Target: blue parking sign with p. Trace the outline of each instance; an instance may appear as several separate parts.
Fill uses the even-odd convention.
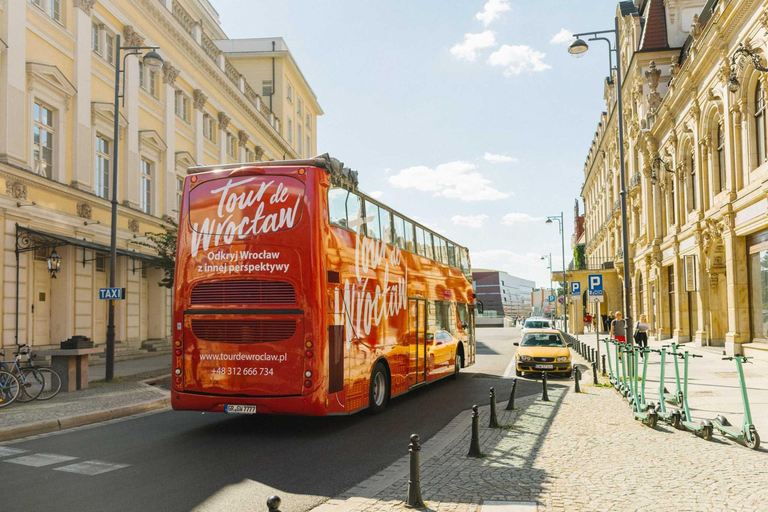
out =
[[[589,291],[589,295],[594,296],[596,295],[601,296],[603,295],[603,282],[602,275],[597,274],[597,275],[588,275]]]
[[[571,285],[571,295],[575,297],[579,297],[581,294],[581,286],[580,282],[572,282]]]

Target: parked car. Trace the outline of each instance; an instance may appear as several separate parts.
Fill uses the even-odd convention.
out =
[[[550,375],[558,375],[570,377],[572,373],[572,361],[570,351],[561,333],[552,329],[532,329],[522,336],[522,342],[513,344],[519,347],[515,355],[516,375],[521,377],[526,373],[534,372],[539,373],[545,371]]]
[[[552,320],[546,318],[536,317],[532,317],[525,319],[522,329],[522,337],[524,338],[527,332],[533,329],[553,329],[554,327]]]

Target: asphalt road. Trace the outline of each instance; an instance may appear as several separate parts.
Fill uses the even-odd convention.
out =
[[[349,488],[395,461],[407,452],[409,434],[417,433],[426,441],[462,411],[476,404],[488,404],[488,388],[495,385],[503,402],[510,387],[510,381],[501,379],[514,353],[512,342],[519,339],[519,329],[483,329],[478,332],[478,363],[464,370],[457,381],[445,380],[392,400],[387,410],[379,415],[358,414],[350,417],[312,418],[225,415],[167,411],[11,444],[0,445],[0,473],[3,483],[0,507],[4,512],[49,510],[68,511],[112,511],[265,510],[266,497],[275,493],[283,498],[283,510],[304,511]],[[37,467],[8,463],[9,456],[2,457],[2,448],[24,449],[24,455],[51,454],[74,459]],[[94,475],[67,472],[57,469],[74,463],[94,460],[125,467]],[[540,392],[540,384],[522,379],[518,385],[518,397]]]

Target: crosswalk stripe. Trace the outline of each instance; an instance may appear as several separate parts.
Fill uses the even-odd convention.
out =
[[[19,454],[28,452],[28,450],[13,448],[9,448],[0,446],[0,457],[5,457],[13,455],[17,455]]]
[[[77,459],[76,457],[45,453],[39,453],[35,454],[27,455],[11,459],[4,460],[4,462],[28,466],[35,467],[41,467],[66,462]]]
[[[128,467],[130,465],[124,464],[118,464],[100,461],[85,461],[65,466],[54,468],[54,470],[59,471],[82,474],[92,476]]]

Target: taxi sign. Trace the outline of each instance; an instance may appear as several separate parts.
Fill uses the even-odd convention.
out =
[[[99,299],[106,300],[121,300],[125,298],[125,288],[113,287],[115,288],[99,288]]]

